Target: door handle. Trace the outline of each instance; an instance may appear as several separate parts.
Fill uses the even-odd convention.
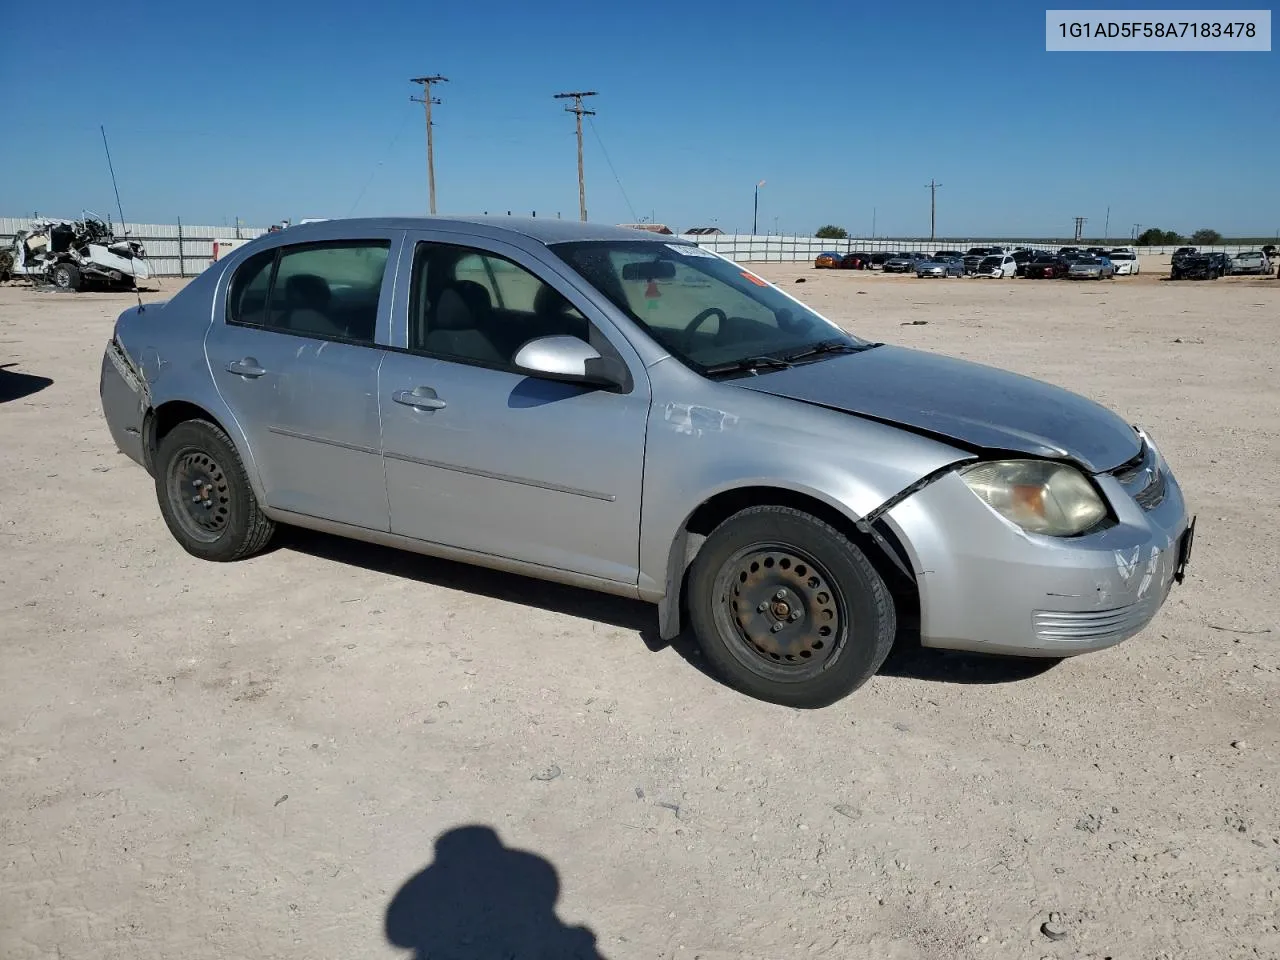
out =
[[[392,395],[393,401],[420,410],[432,411],[446,407],[446,403],[435,395],[435,391],[428,387],[418,387],[411,391],[407,390],[398,391]]]
[[[225,367],[227,371],[246,378],[255,378],[263,376],[267,371],[259,365],[255,358],[247,357],[240,360],[228,362]]]

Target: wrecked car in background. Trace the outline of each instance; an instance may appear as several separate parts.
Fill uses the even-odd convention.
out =
[[[1231,268],[1231,258],[1224,252],[1213,252],[1211,253],[1192,253],[1184,255],[1180,260],[1174,260],[1171,267],[1170,280],[1215,280],[1228,274]]]
[[[33,222],[28,230],[17,232],[12,241],[12,275],[38,282],[49,282],[60,289],[77,290],[90,288],[128,290],[154,275],[141,242],[115,235],[109,222],[87,212],[81,220],[46,219]]]
[[[333,220],[265,235],[213,264],[165,303],[135,306],[119,315],[101,361],[100,401],[114,444],[150,472],[163,520],[182,549],[206,561],[235,561],[265,550],[278,524],[289,524],[652,602],[662,638],[673,639],[688,625],[718,676],[751,696],[797,707],[824,706],[852,692],[878,671],[901,628],[930,647],[1059,658],[1113,646],[1143,629],[1183,577],[1195,529],[1171,470],[1150,435],[1091,400],[1049,384],[967,361],[855,337],[744,266],[683,240],[594,224],[545,219],[439,218]],[[513,635],[510,654],[536,665],[537,649]]]

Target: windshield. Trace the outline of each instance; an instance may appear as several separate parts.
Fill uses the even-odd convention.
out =
[[[673,355],[700,371],[754,357],[787,355],[833,340],[857,348],[870,344],[849,334],[738,265],[693,245],[639,240],[570,242],[551,245],[550,249]]]
[[[998,256],[988,256],[982,260],[980,266],[987,267],[1000,266],[1002,263],[1002,258]]]
[[[1101,261],[1095,257],[1080,257],[1076,262],[1081,265],[1088,266],[1093,266],[1100,265]]]
[[[1119,251],[1117,252],[1113,252],[1108,255],[1110,260],[1130,260],[1135,259],[1134,255],[1131,253]]]

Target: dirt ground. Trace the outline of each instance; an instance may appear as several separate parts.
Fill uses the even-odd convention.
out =
[[[1190,574],[1149,629],[1120,647],[1053,666],[928,652],[894,654],[879,678],[831,709],[802,713],[751,701],[710,680],[686,644],[659,645],[653,607],[297,532],[262,557],[232,565],[203,564],[180,551],[160,519],[150,478],[114,449],[98,408],[98,360],[125,295],[0,292],[0,740],[0,957],[125,959],[422,957],[793,958],[1280,958],[1280,622],[1277,466],[1280,462],[1280,280],[1168,283],[1152,273],[1112,282],[921,280],[773,265],[759,271],[860,334],[1004,366],[1085,393],[1149,427],[1171,461],[1200,522]],[[498,951],[503,935],[526,945]]]

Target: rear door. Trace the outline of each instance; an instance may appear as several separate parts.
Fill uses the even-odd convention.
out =
[[[390,233],[375,233],[357,239],[277,246],[247,259],[234,270],[206,340],[206,353],[217,387],[247,438],[269,507],[376,530],[388,530],[389,522],[381,459],[377,377],[385,352],[377,343],[389,328],[390,292],[394,271],[386,269],[399,240]]]

